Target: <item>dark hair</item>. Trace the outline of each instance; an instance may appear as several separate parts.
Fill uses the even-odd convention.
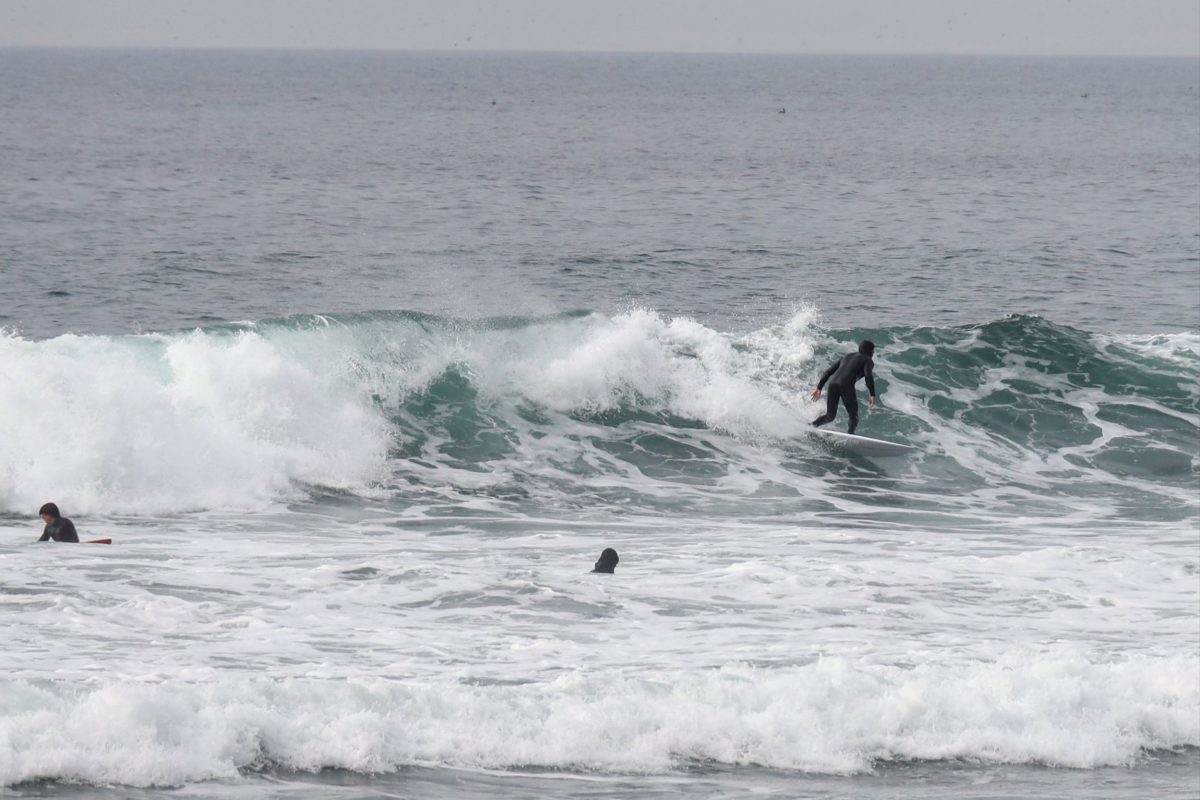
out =
[[[44,514],[49,515],[57,519],[61,517],[58,507],[55,503],[50,502],[43,505],[39,511],[39,516]]]
[[[862,340],[859,345],[859,351],[868,356],[873,356],[876,346],[871,340]]]
[[[612,548],[605,548],[602,552],[599,559],[595,563],[593,572],[601,573],[614,574],[616,565],[619,561],[619,557],[616,551]]]

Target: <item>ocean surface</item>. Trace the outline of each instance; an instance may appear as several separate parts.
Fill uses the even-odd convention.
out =
[[[0,795],[25,798],[895,798],[1195,798],[1200,796],[1200,64],[1198,60],[171,51],[0,50]],[[879,401],[858,432],[915,446],[907,457],[872,459],[837,450],[809,432],[812,387],[826,366],[865,337],[875,340]],[[105,545],[38,544],[37,508],[47,500]],[[615,575],[588,571],[605,546],[621,554]]]

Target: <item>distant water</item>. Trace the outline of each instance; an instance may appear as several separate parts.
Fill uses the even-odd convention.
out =
[[[0,50],[0,616],[0,786],[16,797],[672,797],[1193,798],[1200,794],[1200,71],[1197,60],[160,52]],[[910,458],[871,460],[826,449],[805,434],[821,369],[864,336],[876,340],[880,401],[859,432],[917,446]],[[112,536],[112,547],[36,545],[38,505],[55,499],[85,537]],[[587,573],[606,546],[622,554],[615,576]]]

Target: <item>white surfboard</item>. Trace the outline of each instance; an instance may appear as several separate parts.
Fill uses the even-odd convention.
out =
[[[810,433],[824,440],[835,449],[843,450],[869,456],[896,456],[905,454],[916,450],[911,446],[825,428],[813,428]]]

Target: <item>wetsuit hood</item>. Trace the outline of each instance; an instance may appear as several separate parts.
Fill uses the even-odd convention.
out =
[[[599,559],[595,563],[593,572],[612,574],[615,572],[615,568],[620,559],[616,551],[612,548],[605,548],[602,552]]]
[[[868,357],[872,357],[876,346],[871,340],[863,340],[859,345],[859,351]]]

